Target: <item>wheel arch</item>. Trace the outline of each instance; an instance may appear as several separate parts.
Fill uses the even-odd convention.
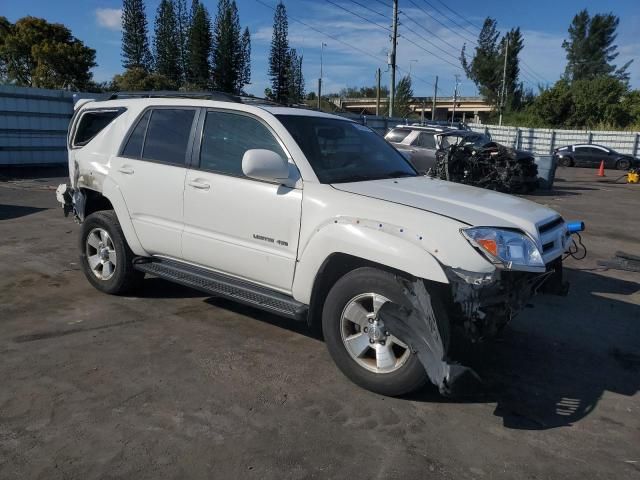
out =
[[[323,307],[326,298],[333,285],[342,277],[348,273],[359,268],[368,267],[374,268],[411,279],[417,278],[414,275],[396,268],[361,257],[341,252],[334,252],[325,258],[315,276],[310,296],[308,317],[306,322],[311,326],[316,326],[321,324]],[[447,285],[444,283],[426,279],[422,279],[432,284]]]
[[[131,220],[127,206],[121,191],[118,186],[114,181],[107,177],[102,184],[102,192],[85,187],[80,189],[84,195],[85,199],[83,218],[85,218],[92,213],[103,210],[113,210],[115,213],[123,233],[128,244],[133,253],[140,256],[149,256],[142,246],[138,238]]]

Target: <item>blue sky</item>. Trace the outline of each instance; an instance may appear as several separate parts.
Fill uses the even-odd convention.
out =
[[[476,0],[399,0],[400,14],[398,61],[401,75],[411,70],[415,95],[432,95],[435,75],[439,75],[439,95],[452,95],[456,72],[461,74],[461,95],[475,95],[475,86],[464,75],[457,60],[461,46],[477,39],[477,28],[486,16],[496,18],[502,31],[518,26],[523,30],[525,46],[520,58],[524,61],[523,79],[528,87],[534,87],[539,82],[555,82],[564,71],[565,53],[561,46],[574,13],[585,7],[591,13],[611,12],[621,18],[618,32],[619,64],[636,57],[640,51],[640,9],[636,0],[620,0],[613,2],[565,0],[542,0],[523,2],[500,0],[480,2]],[[324,92],[336,91],[345,86],[374,85],[375,71],[379,66],[383,71],[382,84],[388,84],[386,56],[390,41],[387,29],[391,16],[390,0],[285,0],[289,16],[289,43],[304,54],[303,67],[307,90],[315,90],[320,67],[320,46],[324,42]],[[121,71],[119,11],[121,0],[87,0],[82,2],[67,0],[5,0],[0,13],[13,21],[23,16],[31,15],[66,24],[78,38],[97,51],[98,66],[94,70],[94,78],[99,81],[107,80]],[[273,11],[268,5],[275,6],[276,0],[237,0],[242,25],[249,27],[252,37],[252,82],[248,92],[261,96],[268,83],[267,66]],[[631,68],[633,87],[640,88],[640,59],[636,58]],[[151,28],[159,0],[146,0],[148,22]],[[212,15],[216,12],[217,0],[203,0]],[[459,14],[446,9],[445,4]]]

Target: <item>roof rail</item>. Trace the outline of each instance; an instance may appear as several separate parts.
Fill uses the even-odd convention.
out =
[[[114,93],[107,98],[107,100],[134,98],[189,98],[241,103],[240,97],[235,96],[227,93],[216,91],[190,92],[183,91],[127,91],[123,92],[118,92]]]

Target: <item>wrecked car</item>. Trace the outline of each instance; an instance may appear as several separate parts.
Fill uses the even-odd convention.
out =
[[[79,251],[83,274],[96,289],[107,294],[126,294],[144,286],[145,274],[158,277],[322,328],[328,350],[339,369],[358,386],[386,395],[401,395],[419,388],[430,380],[444,391],[452,381],[457,367],[449,355],[450,345],[459,339],[476,342],[494,335],[515,316],[544,282],[562,283],[562,258],[570,238],[565,221],[554,210],[516,197],[423,176],[391,145],[369,128],[342,117],[306,110],[246,103],[236,97],[221,95],[193,98],[188,95],[146,93],[78,103],[69,127],[68,144],[70,183],[59,186],[56,197],[81,225]]]
[[[461,133],[457,132],[448,132],[439,136],[441,148],[436,152],[436,165],[427,173],[436,178],[498,191],[506,193],[530,193],[538,188],[538,168],[534,157],[531,153],[510,148],[488,140],[485,135],[474,132]]]

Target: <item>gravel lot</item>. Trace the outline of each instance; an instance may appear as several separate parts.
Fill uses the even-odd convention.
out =
[[[431,387],[406,399],[385,398],[359,389],[337,372],[321,340],[304,326],[149,277],[138,297],[109,297],[91,288],[77,264],[77,226],[56,207],[54,189],[64,178],[0,178],[0,479],[123,478],[380,478],[527,478],[640,478],[640,274],[598,268],[597,259],[610,259],[617,249],[640,255],[640,186],[611,183],[618,172],[609,172],[605,182],[598,182],[595,170],[560,169],[554,192],[530,197],[559,210],[567,219],[585,219],[588,229],[584,236],[590,255],[583,262],[568,260],[566,273],[573,286],[568,298],[541,296],[509,326],[503,339],[475,353],[473,365],[486,381],[486,392],[455,401],[441,398]]]

